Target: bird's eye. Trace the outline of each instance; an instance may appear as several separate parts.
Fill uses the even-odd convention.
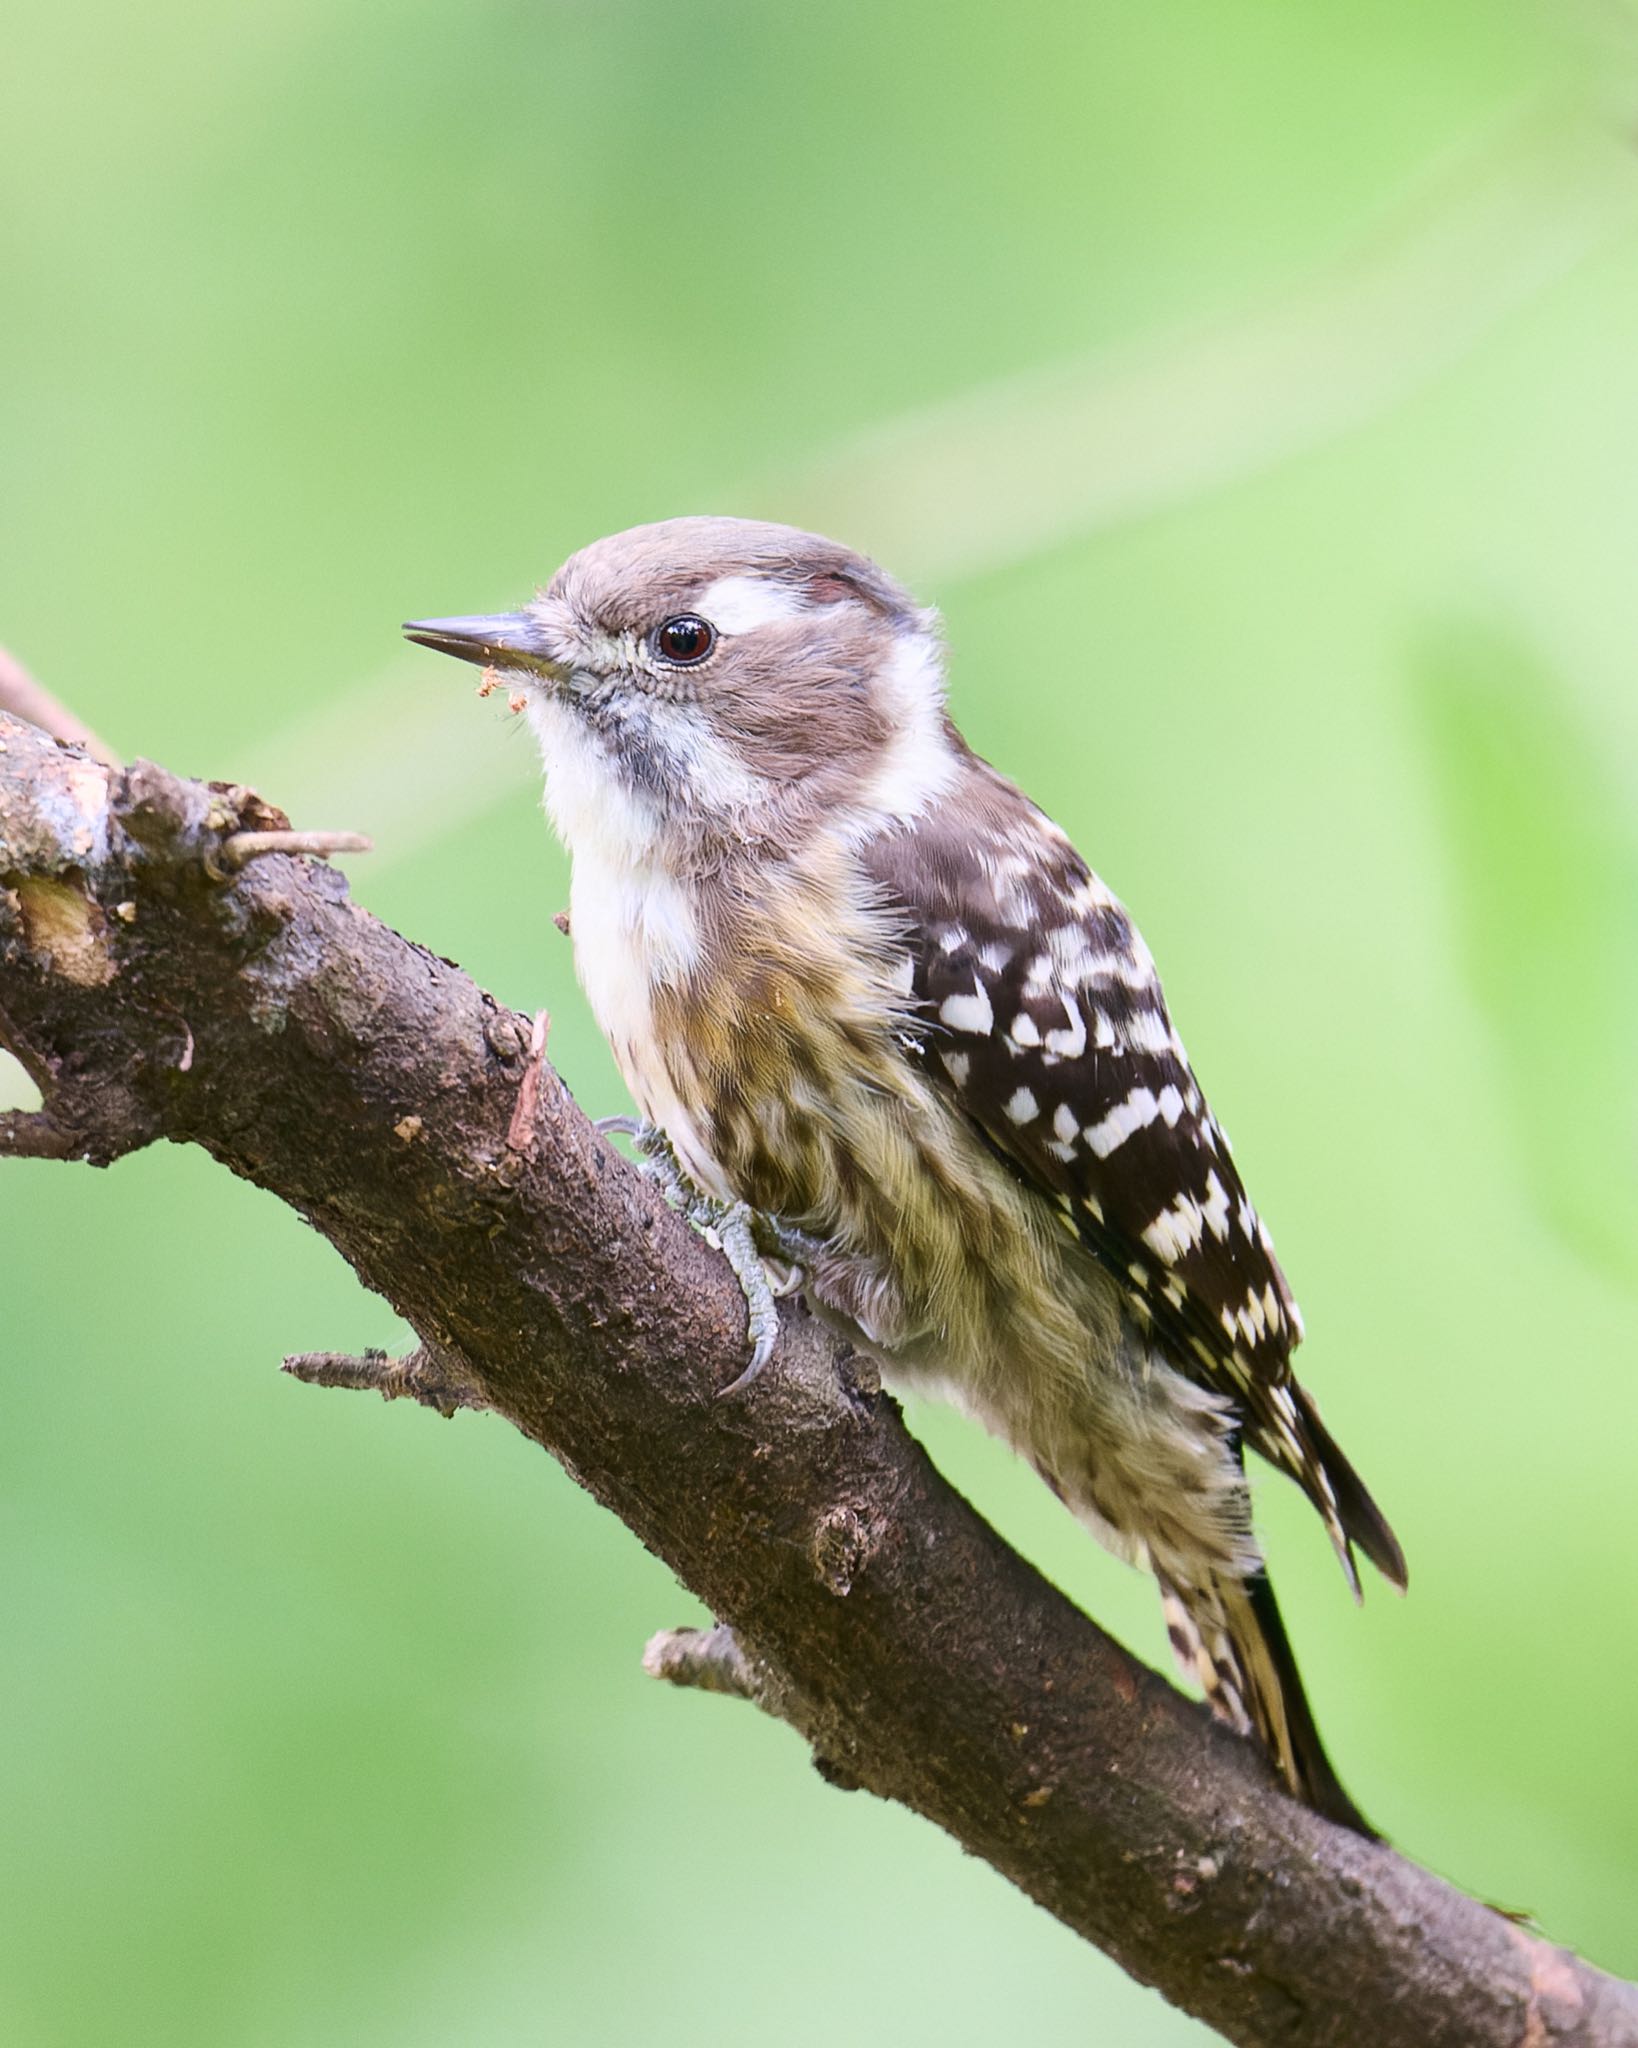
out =
[[[716,645],[716,629],[706,620],[696,615],[684,614],[669,619],[656,630],[654,637],[655,650],[661,658],[674,665],[693,665],[705,659]]]

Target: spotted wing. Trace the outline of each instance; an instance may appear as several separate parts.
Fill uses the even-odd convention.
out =
[[[1154,1328],[1177,1365],[1234,1400],[1250,1444],[1296,1476],[1324,1515],[1347,1565],[1350,1534],[1394,1577],[1397,1545],[1290,1374],[1289,1356],[1303,1334],[1300,1316],[1272,1247],[1172,1026],[1153,961],[1130,919],[1058,829],[1005,780],[976,760],[936,809],[870,843],[866,857],[912,948],[918,1056],[1015,1171],[1059,1204],[1079,1236],[1126,1289],[1134,1314]]]
[[[911,930],[922,1056],[998,1150],[1031,1181],[1065,1205],[1079,1232],[1148,1313],[1174,1337],[1192,1369],[1227,1382],[1241,1399],[1248,1382],[1280,1383],[1302,1328],[1289,1288],[1172,1026],[1151,957],[1129,918],[1058,830],[998,777],[984,774],[966,794],[984,797],[981,815],[951,807],[873,843],[873,868]]]

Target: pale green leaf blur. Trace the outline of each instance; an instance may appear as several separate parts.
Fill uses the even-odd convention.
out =
[[[371,831],[381,851],[349,866],[358,898],[523,1008],[551,1007],[554,1056],[591,1110],[622,1104],[551,918],[565,891],[524,733],[459,670],[399,644],[400,619],[515,603],[576,544],[634,520],[715,508],[819,522],[910,576],[947,617],[956,708],[970,735],[1060,818],[1143,920],[1189,1043],[1308,1314],[1304,1373],[1405,1539],[1413,1592],[1353,1608],[1304,1503],[1271,1480],[1260,1498],[1277,1577],[1328,1739],[1360,1800],[1410,1852],[1617,1969],[1638,1973],[1638,1774],[1633,1773],[1638,1144],[1632,1061],[1638,785],[1638,23],[1615,0],[1325,0],[783,8],[724,0],[18,3],[0,72],[0,636],[121,750],[259,784],[304,824]],[[0,1172],[0,2039],[21,2048],[690,2042],[1176,2044],[1204,2037],[926,1826],[820,1784],[793,1737],[729,1701],[664,1693],[638,1671],[644,1637],[696,1609],[625,1531],[502,1426],[303,1390],[274,1369],[286,1350],[397,1342],[402,1332],[313,1233],[197,1154],[160,1148],[104,1174],[24,1163]],[[1164,1654],[1156,1606],[1005,1454],[944,1413],[913,1416],[952,1476],[1050,1573],[1147,1656]]]
[[[1629,803],[1560,681],[1533,655],[1490,631],[1471,629],[1440,636],[1414,671],[1450,844],[1453,889],[1470,986],[1495,1034],[1503,1081],[1512,1089],[1509,1120],[1538,1201],[1569,1244],[1616,1282],[1638,1287],[1638,1062],[1633,1059],[1638,1003],[1638,830]]]

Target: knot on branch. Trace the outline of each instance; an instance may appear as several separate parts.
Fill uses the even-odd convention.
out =
[[[838,1504],[826,1510],[815,1523],[808,1547],[818,1579],[833,1593],[842,1598],[850,1592],[855,1579],[880,1548],[886,1530],[879,1516],[861,1512],[850,1505]]]
[[[65,868],[61,874],[14,875],[5,896],[6,920],[23,946],[49,970],[81,988],[97,988],[112,980],[117,970],[106,915],[77,869]]]
[[[178,778],[151,761],[138,760],[119,777],[112,793],[112,809],[127,860],[148,858],[175,865],[202,864],[210,840],[237,826],[237,815],[224,805],[219,788]]]

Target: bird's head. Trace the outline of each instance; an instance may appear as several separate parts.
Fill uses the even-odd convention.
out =
[[[727,518],[687,517],[631,529],[594,543],[570,558],[536,599],[514,614],[419,621],[403,628],[410,640],[500,672],[531,718],[545,757],[548,807],[571,849],[617,841],[633,859],[693,863],[745,842],[793,843],[826,818],[911,815],[949,779],[955,756],[943,708],[942,660],[935,619],[867,559],[836,543],[786,526]]]

